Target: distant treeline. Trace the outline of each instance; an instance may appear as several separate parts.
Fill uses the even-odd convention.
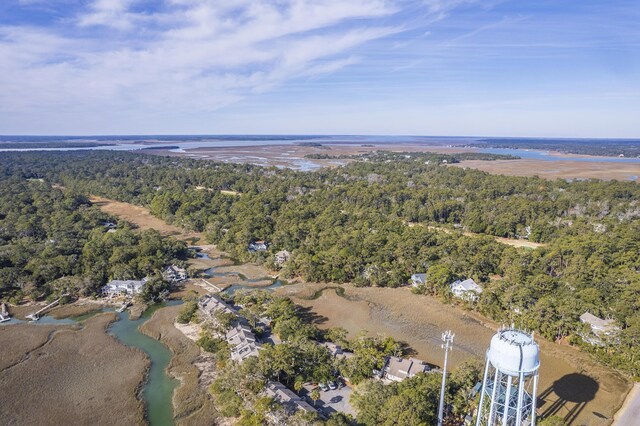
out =
[[[358,154],[341,154],[335,155],[319,153],[304,155],[308,159],[346,159],[372,161],[379,161],[394,160],[400,157],[407,159],[421,160],[439,163],[458,163],[465,160],[482,160],[486,161],[499,160],[519,159],[520,157],[509,155],[482,153],[465,153],[443,154],[427,152],[405,152],[401,153],[386,151],[373,151],[368,153]]]
[[[84,142],[78,141],[53,141],[31,142],[4,142],[0,141],[0,149],[27,149],[50,148],[89,148],[103,146],[112,146],[116,143],[104,142],[94,142],[88,141]]]
[[[179,158],[116,152],[14,153],[0,156],[0,175],[14,180],[37,179],[62,185],[78,194],[94,194],[149,207],[153,214],[178,226],[205,232],[207,239],[239,260],[261,262],[273,268],[275,252],[286,249],[293,255],[280,272],[282,278],[300,276],[309,281],[350,282],[364,286],[398,286],[406,284],[411,274],[427,272],[427,284],[419,290],[451,301],[449,285],[454,279],[473,278],[485,289],[474,308],[496,320],[537,330],[548,339],[565,338],[579,343],[578,334],[585,330],[578,317],[587,311],[602,318],[614,318],[623,329],[618,340],[602,347],[589,347],[604,361],[640,376],[640,185],[634,182],[545,180],[540,178],[491,175],[483,172],[443,166],[441,161],[429,161],[427,154],[379,153],[339,168],[307,172]],[[548,245],[535,250],[519,249],[496,242],[492,236],[528,238]],[[247,245],[258,238],[270,243],[266,252],[248,252]],[[450,229],[449,233],[414,224],[431,224]],[[466,236],[455,227],[490,236]],[[242,197],[229,197],[219,190],[242,192]],[[19,190],[7,198],[20,205]],[[28,199],[21,203],[27,212],[34,203]],[[201,192],[198,187],[214,189]]]
[[[556,151],[566,153],[602,156],[617,156],[622,155],[626,157],[640,157],[640,140],[634,139],[559,139],[555,140],[545,139],[532,139],[528,138],[518,139],[506,139],[499,138],[495,139],[482,139],[477,143],[466,145],[484,148],[490,147],[495,148],[520,149],[534,149]]]

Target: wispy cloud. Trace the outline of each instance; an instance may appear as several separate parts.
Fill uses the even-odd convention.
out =
[[[65,25],[35,26],[0,26],[0,112],[53,108],[107,110],[111,108],[172,111],[211,111],[255,93],[268,90],[294,78],[332,72],[357,62],[350,50],[362,44],[401,31],[401,26],[383,24],[377,20],[398,12],[398,6],[387,0],[289,0],[274,2],[251,0],[210,1],[200,0],[165,0],[161,7],[153,11],[141,8],[137,0],[95,0],[72,16],[65,18]]]

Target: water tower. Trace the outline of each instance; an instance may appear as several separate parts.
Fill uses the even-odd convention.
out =
[[[532,334],[511,327],[500,329],[493,337],[486,355],[486,363],[480,400],[477,415],[476,426],[534,426],[536,422],[536,402],[535,397],[538,383],[539,355],[539,348],[535,342]]]

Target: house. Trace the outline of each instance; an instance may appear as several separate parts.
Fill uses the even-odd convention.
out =
[[[291,256],[290,252],[286,250],[278,251],[275,255],[275,265],[281,267],[287,262],[288,262]]]
[[[403,381],[404,379],[412,377],[419,373],[427,372],[431,369],[425,362],[414,358],[407,359],[396,357],[388,357],[382,372],[384,378],[398,382]]]
[[[265,251],[267,250],[268,243],[267,243],[263,240],[259,240],[255,241],[252,241],[248,246],[248,251],[250,252]]]
[[[166,267],[163,273],[163,277],[168,281],[173,282],[177,282],[185,280],[188,276],[186,270],[183,268],[174,265]]]
[[[587,311],[580,316],[580,321],[585,324],[589,324],[591,333],[586,333],[580,334],[584,341],[593,345],[603,346],[606,340],[611,340],[615,341],[621,329],[616,324],[615,320],[611,319],[602,319],[592,314]]]
[[[271,381],[267,383],[265,390],[265,394],[284,406],[288,411],[293,412],[299,410],[303,410],[312,413],[316,413],[316,410],[295,393],[279,382]]]
[[[427,274],[425,273],[417,273],[419,274],[415,274],[411,275],[411,285],[414,287],[418,287],[426,284],[426,280]]]
[[[234,309],[217,295],[207,294],[201,298],[198,302],[199,309],[207,316],[210,318],[215,318],[215,314],[220,311],[237,315]]]
[[[256,340],[255,336],[248,325],[240,323],[228,331],[225,336],[227,341],[231,348],[231,359],[241,363],[245,359],[251,356],[257,356],[260,349],[260,345]]]
[[[101,292],[103,296],[116,296],[123,295],[132,296],[141,293],[146,282],[148,278],[145,278],[141,280],[113,280],[109,282],[101,288]]]
[[[355,355],[351,352],[343,350],[340,345],[338,345],[332,342],[325,342],[321,344],[321,345],[327,348],[332,356],[333,357],[339,359],[346,359],[350,358]]]
[[[463,281],[457,280],[450,285],[451,291],[455,297],[468,301],[472,302],[476,302],[483,290],[473,279],[467,279]]]

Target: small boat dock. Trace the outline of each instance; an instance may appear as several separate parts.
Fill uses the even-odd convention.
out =
[[[11,318],[9,314],[5,303],[2,303],[0,306],[0,322],[5,322],[10,320]]]
[[[65,293],[58,298],[41,309],[33,313],[26,316],[26,318],[30,319],[32,321],[37,321],[39,320],[41,315],[46,311],[55,306],[59,303],[61,299],[69,295],[68,293]]]

